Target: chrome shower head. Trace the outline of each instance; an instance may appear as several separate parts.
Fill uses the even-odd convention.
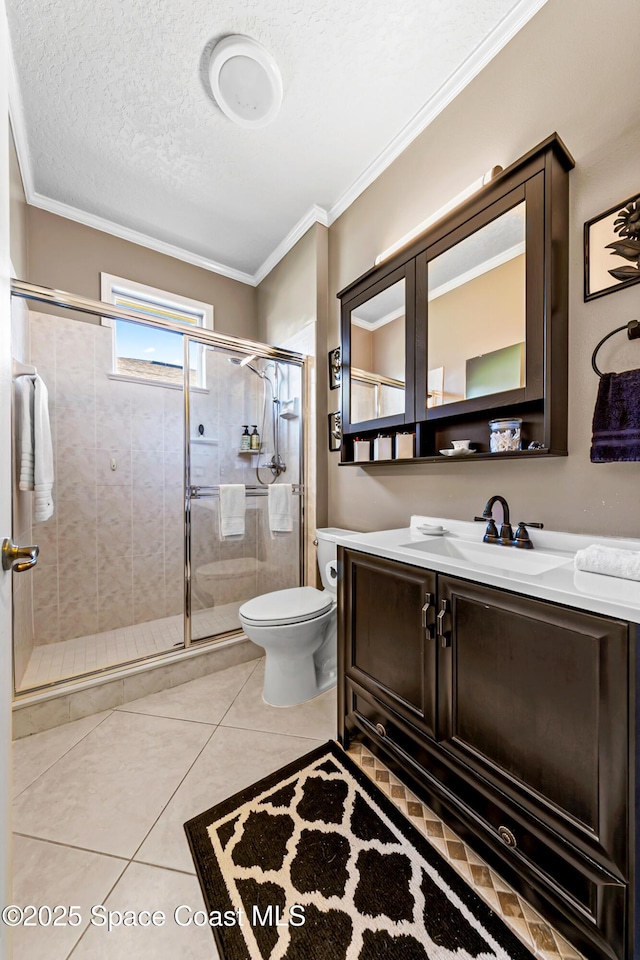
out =
[[[262,379],[265,379],[265,374],[252,365],[249,361],[251,359],[250,357],[246,358],[231,357],[228,358],[229,362],[237,366],[245,367],[252,371],[255,374]]]

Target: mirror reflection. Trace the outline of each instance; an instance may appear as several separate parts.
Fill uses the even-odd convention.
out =
[[[525,383],[525,323],[526,319],[525,238],[525,201],[508,211],[428,263],[428,365],[427,406],[431,407],[523,387]]]
[[[350,380],[351,422],[356,423],[403,413],[405,406],[405,282],[404,278],[351,311],[351,363]]]

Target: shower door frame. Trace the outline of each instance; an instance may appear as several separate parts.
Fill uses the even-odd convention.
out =
[[[194,644],[214,643],[236,635],[241,631],[241,627],[210,637],[192,639],[191,593],[192,572],[191,567],[191,501],[215,497],[218,485],[209,486],[191,483],[190,389],[189,372],[189,356],[191,342],[211,347],[219,347],[263,359],[285,362],[299,367],[301,371],[300,411],[305,410],[305,359],[303,355],[256,342],[224,337],[224,343],[212,344],[209,335],[205,338],[190,330],[188,334],[184,334],[183,389],[184,413],[184,472],[185,522],[184,545],[185,570],[184,579],[185,590],[184,605],[184,644],[185,650]],[[299,496],[299,581],[303,584],[305,564],[305,533],[304,432],[301,426],[299,433],[299,448],[298,452],[300,481],[294,485],[294,496]],[[270,483],[258,484],[251,491],[251,496],[257,496],[257,490],[264,486],[266,495]],[[304,421],[300,413],[301,425]]]
[[[188,352],[190,342],[227,349],[235,353],[252,354],[265,359],[280,360],[301,367],[301,410],[305,410],[306,388],[305,375],[306,357],[302,354],[248,339],[235,337],[203,328],[185,330],[185,325],[160,318],[154,318],[98,300],[12,278],[10,296],[111,320],[127,320],[179,334],[184,338],[185,362],[183,371],[184,429],[184,568],[183,599],[184,649],[191,647],[190,576],[190,541],[191,527],[190,508],[191,496],[189,482],[190,478]],[[115,670],[144,662],[156,662],[176,653],[176,648],[160,653],[52,682],[42,686],[20,692],[20,696],[37,693],[63,685],[80,681]],[[299,535],[300,581],[304,580],[305,525],[304,435],[300,429],[300,484]],[[242,633],[239,629],[216,636],[195,641],[199,645],[213,644]],[[12,669],[14,698],[18,695],[14,668]],[[302,412],[299,419],[303,425]],[[12,655],[14,640],[12,635]]]

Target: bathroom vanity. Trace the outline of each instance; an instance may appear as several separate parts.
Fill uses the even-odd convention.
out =
[[[442,537],[423,536],[418,530],[420,518],[409,529],[354,536],[339,549],[342,577],[339,598],[339,734],[344,744],[357,734],[455,830],[587,956],[632,959],[640,948],[640,922],[635,875],[637,861],[635,731],[640,718],[636,653],[640,637],[640,584],[574,572],[573,554],[594,539],[546,532],[535,535],[536,550],[522,551],[481,542],[482,533],[475,524],[438,520],[450,530]],[[636,541],[611,541],[613,545],[639,548]]]

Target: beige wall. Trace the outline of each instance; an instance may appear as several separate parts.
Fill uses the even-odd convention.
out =
[[[274,345],[282,345],[308,325],[316,322],[317,301],[316,297],[317,275],[317,234],[315,228],[311,228],[296,244],[259,285],[257,291],[258,339]]]
[[[376,255],[493,165],[511,163],[554,131],[558,131],[577,161],[570,178],[570,222],[569,457],[546,461],[437,463],[432,465],[402,464],[370,468],[338,467],[336,454],[330,457],[329,490],[330,522],[366,530],[406,525],[412,511],[467,520],[477,513],[491,494],[506,495],[516,516],[544,522],[550,528],[599,534],[640,536],[640,513],[637,502],[640,463],[590,464],[589,457],[591,419],[598,382],[590,367],[590,354],[597,340],[614,327],[638,315],[638,286],[586,303],[583,299],[583,222],[639,191],[638,160],[640,153],[640,62],[637,56],[637,38],[640,33],[640,7],[635,0],[620,0],[613,19],[610,6],[597,0],[551,0],[407,150],[361,195],[330,229],[330,296],[371,267]],[[602,354],[603,367],[617,370],[640,366],[640,348],[618,336]],[[338,301],[333,300],[328,339],[337,339],[339,327]]]
[[[325,526],[327,522],[327,403],[333,410],[339,406],[339,395],[334,392],[328,402],[327,367],[327,351],[339,342],[339,336],[329,345],[327,339],[327,328],[329,309],[328,282],[328,229],[316,223],[298,242],[262,282],[257,289],[257,303],[259,340],[307,354],[305,385],[305,437],[304,441],[306,502],[305,507],[305,582],[314,584],[317,577],[316,556],[312,544],[317,526]]]
[[[10,184],[10,253],[12,266],[17,277],[22,279],[26,276],[28,267],[27,226],[27,207],[21,175],[11,128],[9,128],[9,162]]]
[[[351,365],[355,368],[404,381],[405,373],[405,317],[400,317],[371,332],[354,324],[351,327]]]
[[[28,206],[29,259],[27,280],[34,283],[63,290],[94,299],[100,300],[100,273],[105,272],[214,305],[214,322],[216,331],[230,335],[255,339],[258,332],[255,288],[211,272],[32,206]],[[60,309],[39,305],[39,311],[61,315]]]
[[[372,332],[361,327],[351,324],[351,350],[350,357],[352,366],[358,369],[366,371],[372,371],[373,360],[372,355]]]
[[[404,381],[405,377],[405,317],[400,317],[372,332],[372,354],[373,370],[377,373],[387,377]]]

